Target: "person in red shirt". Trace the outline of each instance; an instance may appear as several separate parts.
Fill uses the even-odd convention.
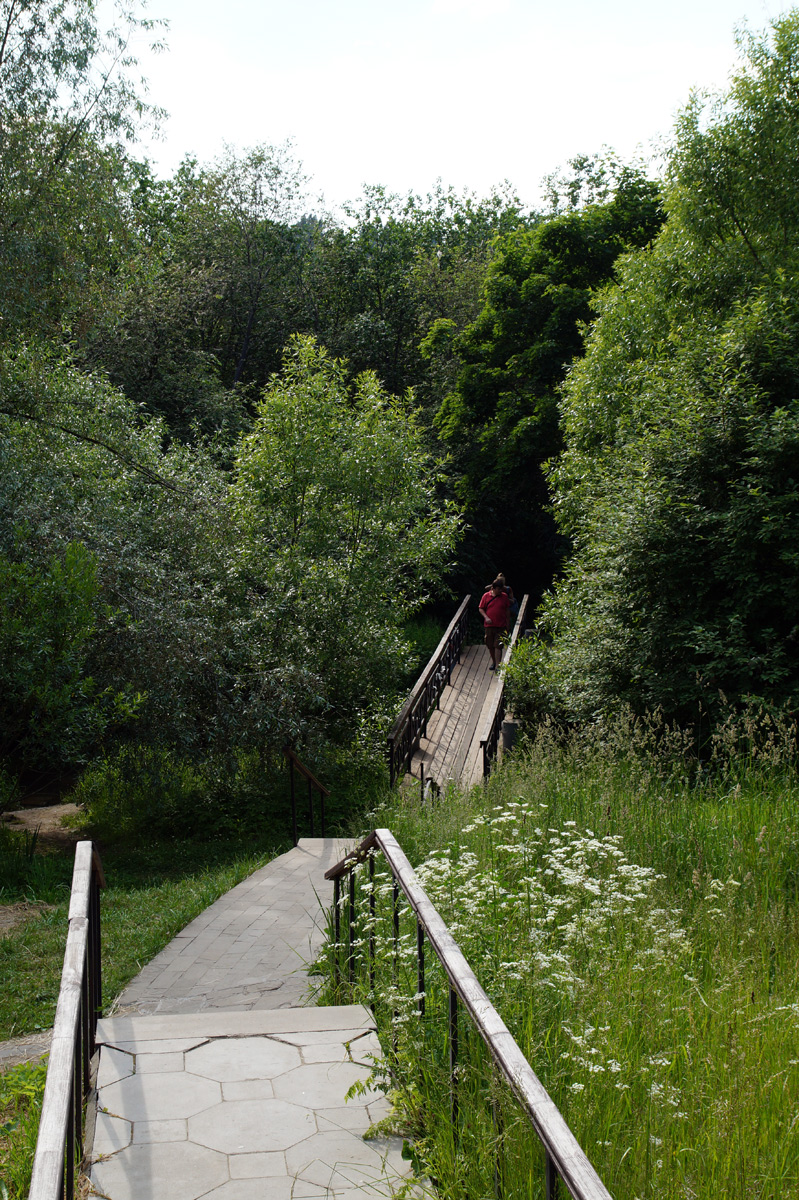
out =
[[[502,577],[498,577],[481,599],[478,610],[484,621],[485,631],[485,642],[491,658],[490,670],[495,670],[501,659],[501,649],[500,638],[507,631],[510,602]]]

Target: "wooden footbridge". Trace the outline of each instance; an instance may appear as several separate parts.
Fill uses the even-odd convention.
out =
[[[489,775],[491,764],[498,752],[502,722],[505,714],[504,682],[501,673],[492,672],[489,654],[484,645],[466,645],[470,599],[468,595],[463,601],[434,653],[402,708],[388,737],[388,756],[392,784],[405,776],[417,780],[422,791],[430,785],[442,790],[450,781],[470,786]],[[506,661],[525,627],[529,598],[525,595],[502,658]]]

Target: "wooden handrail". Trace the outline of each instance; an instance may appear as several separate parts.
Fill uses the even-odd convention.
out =
[[[47,1072],[46,1083],[28,1200],[57,1200],[64,1195],[72,1197],[76,1152],[82,1150],[84,1104],[90,1085],[90,1061],[95,1049],[96,1024],[101,1012],[100,932],[99,889],[106,885],[99,856],[91,841],[81,841],[76,846],[65,953]]]
[[[466,636],[468,607],[471,597],[466,595],[433,654],[402,707],[387,737],[390,778],[391,787],[406,767],[426,730],[429,713],[439,699],[451,676],[452,670],[460,658],[460,651]]]
[[[313,774],[301,761],[294,751],[288,745],[284,749],[284,753],[293,763],[299,771],[313,786],[318,791],[326,797],[330,797],[330,791],[319,782]]]
[[[504,696],[504,679],[500,678],[500,684],[486,713],[481,732],[480,740],[483,762],[483,776],[488,776],[492,759],[496,756],[501,726],[505,711]],[[510,659],[511,654],[526,623],[530,595],[524,594],[506,653],[506,662]]]
[[[330,791],[321,784],[312,773],[301,761],[288,744],[282,749],[289,763],[293,843],[296,847],[298,840],[297,807],[294,777],[295,767],[308,782],[308,797],[311,837],[315,837],[315,827],[313,793],[314,788],[319,794],[321,810],[321,836],[325,837],[325,799],[330,796]]]
[[[337,901],[341,876],[349,872],[377,846],[384,854],[396,882],[408,901],[446,973],[452,988],[462,1002],[497,1066],[524,1108],[545,1150],[549,1176],[552,1165],[574,1200],[613,1200],[559,1111],[477,979],[443,919],[423,889],[408,859],[389,829],[376,829],[349,855],[326,873],[325,878],[335,880]],[[547,1193],[555,1192],[548,1182]]]

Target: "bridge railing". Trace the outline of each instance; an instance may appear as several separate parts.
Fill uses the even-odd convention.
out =
[[[100,858],[91,841],[81,841],[76,846],[64,963],[57,1005],[30,1190],[28,1200],[56,1200],[73,1197],[75,1169],[82,1157],[86,1099],[90,1088],[91,1059],[94,1053],[97,1021],[101,1015],[101,971],[99,891],[105,884]]]
[[[546,1200],[555,1200],[560,1179],[574,1200],[613,1200],[559,1111],[477,979],[446,924],[423,889],[404,852],[388,829],[375,829],[353,852],[325,874],[334,881],[334,928],[337,973],[342,972],[338,952],[344,947],[348,980],[352,985],[367,953],[370,995],[375,996],[375,853],[381,850],[393,876],[393,960],[396,965],[400,955],[400,927],[399,896],[402,891],[416,919],[417,974],[415,999],[419,1017],[426,1015],[425,942],[430,944],[448,979],[449,1001],[448,1025],[451,1125],[456,1137],[459,1121],[458,1096],[459,1077],[459,1003],[463,1006],[498,1070],[523,1109],[544,1150],[544,1179]],[[369,919],[359,922],[356,910],[356,866],[368,861],[368,886],[363,889],[368,895]],[[342,942],[342,900],[346,906],[347,936]],[[347,877],[347,893],[342,897],[342,880]],[[497,1195],[503,1194],[499,1179],[495,1180]],[[426,1065],[420,1062],[420,1074]]]
[[[500,684],[484,717],[480,740],[484,778],[489,775],[492,762],[497,755],[502,724],[505,714],[504,681],[500,675]],[[517,617],[505,655],[505,661],[508,661],[519,638],[526,627],[529,604],[529,595],[525,594],[522,600]]]
[[[466,637],[468,624],[468,606],[471,596],[466,596],[419,679],[409,695],[388,735],[388,755],[391,787],[404,774],[421,739],[426,733],[429,716],[450,680],[453,668],[459,660],[462,647]]]

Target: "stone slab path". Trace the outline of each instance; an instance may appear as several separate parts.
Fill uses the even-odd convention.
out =
[[[381,1053],[369,1011],[361,1006],[314,1007],[304,968],[322,947],[326,908],[333,899],[323,873],[346,853],[347,844],[330,839],[303,839],[296,848],[255,873],[194,920],[126,989],[112,1015],[98,1023],[100,1054],[94,1127],[89,1137],[92,1194],[115,1200],[347,1200],[393,1196],[411,1183],[400,1137],[363,1138],[372,1125],[390,1115],[385,1097],[369,1090],[346,1101],[351,1086],[368,1078],[370,1061]]]
[[[344,857],[351,843],[338,839],[301,839],[297,847],[258,870],[211,905],[174,938],[140,973],[122,993],[111,1015],[200,1012],[210,1009],[240,1011],[305,1005],[309,1001],[309,984],[306,970],[324,943],[325,910],[332,904],[332,885],[323,879],[326,870]]]

